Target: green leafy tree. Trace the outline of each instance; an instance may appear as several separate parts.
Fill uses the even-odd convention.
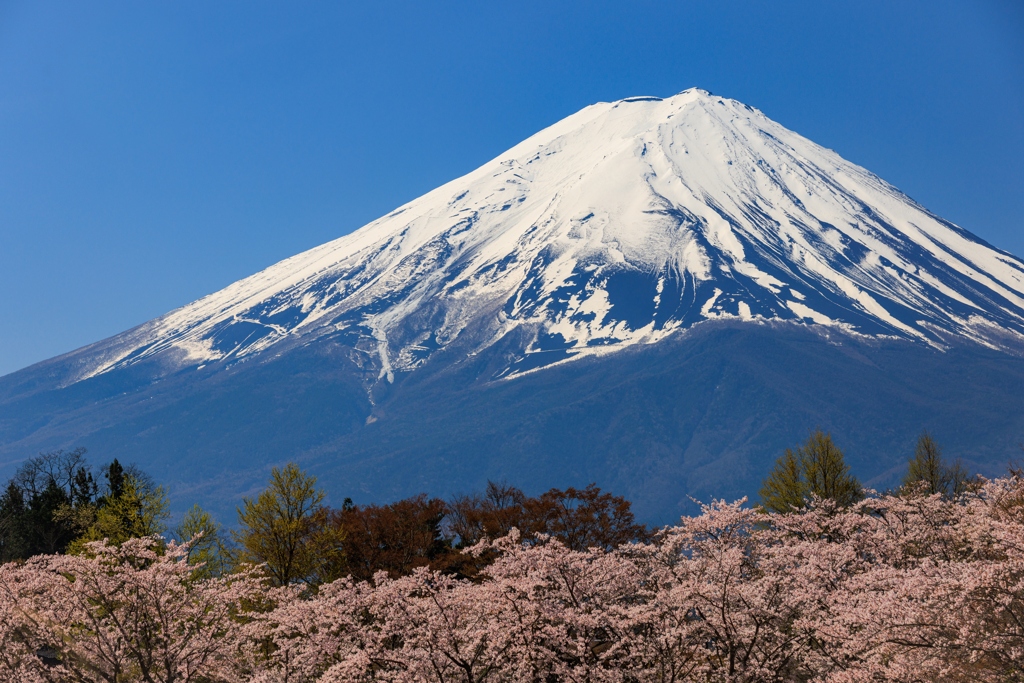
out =
[[[188,563],[199,567],[195,575],[201,579],[224,575],[230,569],[230,553],[224,541],[222,526],[206,511],[197,504],[188,510],[175,530],[176,537],[183,542],[190,543],[186,559]]]
[[[763,483],[759,494],[762,502],[762,507],[772,512],[789,512],[796,508],[802,508],[809,497],[809,492],[803,472],[803,467],[799,455],[790,449],[786,449],[784,455],[777,460],[775,467]]]
[[[951,464],[943,459],[941,449],[928,432],[923,432],[917,441],[914,457],[908,462],[908,470],[903,482],[903,491],[908,494],[913,493],[928,495],[940,494],[947,498],[956,498],[967,492],[975,482],[958,459]]]
[[[265,564],[269,576],[276,585],[286,585],[299,583],[318,584],[329,567],[337,565],[343,537],[339,528],[329,523],[329,510],[323,504],[325,494],[316,487],[316,477],[304,473],[292,462],[282,469],[274,468],[267,488],[254,499],[244,499],[242,508],[238,509],[240,531],[232,532],[239,547],[238,560],[245,562]]]
[[[787,449],[763,483],[760,493],[762,509],[773,512],[789,512],[796,508],[802,508],[812,496],[833,500],[841,506],[848,506],[864,497],[863,490],[858,480],[850,472],[842,452],[834,442],[830,434],[817,430],[811,434],[806,442],[795,452]]]
[[[835,444],[830,435],[819,430],[810,436],[807,442],[801,449],[801,458],[809,492],[819,497],[833,500],[842,506],[848,506],[864,498],[863,489],[857,478],[852,475],[841,451]]]
[[[119,545],[128,539],[156,535],[166,530],[166,521],[169,516],[167,496],[163,487],[155,485],[147,475],[134,467],[124,468],[116,459],[104,469],[108,487],[92,508],[90,520],[84,531],[68,548],[68,553],[79,554],[84,553],[87,542],[107,539],[111,544]]]

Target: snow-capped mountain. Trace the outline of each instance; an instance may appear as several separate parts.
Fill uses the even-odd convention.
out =
[[[530,492],[594,483],[634,500],[641,519],[660,523],[693,508],[691,500],[753,495],[776,457],[818,427],[830,430],[862,482],[882,488],[898,482],[920,430],[927,429],[972,471],[998,475],[1024,436],[1024,263],[930,213],[880,179],[734,101],[691,89],[672,98],[634,98],[591,106],[526,140],[498,158],[340,239],[303,253],[125,333],[0,378],[0,480],[37,452],[84,445],[97,461],[135,462],[169,488],[178,511],[199,502],[230,524],[241,497],[264,486],[270,466],[297,460],[339,501],[381,502],[423,492],[441,496],[481,489],[489,479],[508,481]]]
[[[77,352],[65,385],[156,357],[175,368],[238,360],[331,336],[364,353],[381,381],[414,369],[440,350],[455,347],[468,358],[504,340],[515,340],[492,379],[513,377],[553,363],[655,342],[705,320],[785,321],[831,328],[851,335],[907,339],[940,348],[959,338],[997,349],[1024,343],[1024,262],[932,214],[878,177],[787,129],[742,103],[692,88],[668,99],[642,97],[592,105],[540,132],[486,164],[346,236],[293,257],[124,334]]]

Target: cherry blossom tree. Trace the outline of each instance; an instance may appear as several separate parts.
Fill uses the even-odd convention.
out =
[[[802,509],[769,514],[737,503],[715,502],[646,540],[613,547],[569,548],[556,538],[542,535],[523,539],[515,529],[501,539],[481,541],[465,551],[490,560],[472,580],[423,567],[398,578],[381,570],[369,582],[347,578],[318,586],[273,586],[260,566],[217,578],[186,563],[189,546],[137,538],[115,547],[99,541],[84,556],[44,556],[0,567],[0,681],[245,681],[293,683],[386,682],[390,683],[681,682],[794,682],[847,683],[929,681],[1024,682],[1024,477],[1013,475],[975,485],[954,498],[912,487],[848,504],[812,497]]]
[[[119,548],[100,541],[88,545],[89,556],[38,556],[21,565],[8,564],[0,567],[0,588],[3,592],[5,622],[0,636],[17,658],[15,671],[46,681],[143,681],[161,683],[234,679],[233,653],[237,631],[233,618],[244,602],[261,599],[263,582],[250,569],[224,579],[193,580],[193,567],[186,562],[187,546],[170,543],[166,547],[156,538],[127,539]]]

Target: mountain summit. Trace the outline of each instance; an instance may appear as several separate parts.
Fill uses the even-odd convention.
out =
[[[349,235],[286,260],[207,297],[88,350],[72,382],[161,354],[172,368],[244,359],[284,344],[307,344],[325,335],[340,336],[370,359],[384,379],[416,368],[438,351],[456,344],[464,354],[478,354],[503,339],[517,339],[493,377],[509,377],[558,361],[652,343],[704,320],[793,321],[857,335],[909,339],[939,347],[959,338],[998,348],[1024,341],[1024,263],[932,214],[871,173],[792,132],[744,104],[693,88],[668,99],[641,97],[590,106],[535,135],[476,170],[413,201]]]
[[[488,479],[504,479],[531,492],[593,482],[630,497],[644,520],[663,522],[692,506],[691,499],[752,494],[778,454],[818,426],[831,431],[863,482],[882,488],[898,481],[915,438],[925,427],[971,469],[994,474],[1012,458],[1024,428],[1024,262],[929,212],[879,178],[733,100],[690,89],[671,98],[640,97],[593,105],[547,128],[474,171],[333,242],[294,256],[209,296],[117,336],[0,378],[0,475],[41,450],[87,446],[97,460],[135,461],[170,486],[176,507],[199,501],[229,521],[240,496],[263,484],[269,467],[293,459],[311,470],[336,497],[378,502],[426,491],[437,496],[481,488]]]

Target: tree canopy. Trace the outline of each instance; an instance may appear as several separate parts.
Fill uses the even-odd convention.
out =
[[[927,431],[921,434],[916,444],[914,456],[908,463],[908,470],[904,478],[903,485],[904,492],[928,495],[940,494],[948,498],[955,498],[962,495],[975,483],[959,460],[949,464],[943,459],[941,448]]]
[[[846,507],[863,498],[863,490],[857,478],[851,474],[842,452],[834,442],[830,434],[817,430],[810,434],[806,442],[795,451],[787,449],[763,483],[760,493],[762,509],[772,512],[789,512],[796,508],[804,508],[812,497],[833,500],[840,506]]]
[[[329,510],[323,503],[326,493],[316,488],[316,477],[302,472],[295,463],[289,463],[283,468],[273,468],[268,487],[253,499],[245,498],[238,512],[239,530],[232,534],[239,547],[239,559],[246,562],[264,563],[274,583],[282,586],[298,583],[315,583],[321,580],[324,570],[337,562],[336,558],[341,552],[341,537],[337,529],[329,524]]]

